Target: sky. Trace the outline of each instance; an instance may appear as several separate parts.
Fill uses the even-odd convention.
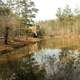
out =
[[[34,20],[38,21],[45,20],[55,19],[56,18],[55,14],[56,16],[56,12],[58,8],[64,8],[67,3],[70,7],[70,8],[74,9],[75,8],[80,7],[80,0],[33,0],[35,3],[37,9],[39,9],[38,14],[37,12],[36,19]],[[5,1],[7,0],[2,0]]]
[[[58,8],[64,8],[67,3],[70,7],[70,8],[74,9],[75,8],[80,7],[80,0],[33,0],[35,3],[37,9],[38,7],[39,11],[37,15],[36,20],[40,21],[43,20],[47,20],[54,19],[56,18],[55,14],[56,16],[56,12]]]

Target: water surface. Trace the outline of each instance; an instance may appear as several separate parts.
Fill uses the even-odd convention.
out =
[[[55,65],[59,60],[59,58],[61,54],[63,55],[67,55],[68,54],[73,57],[78,57],[80,52],[78,50],[74,50],[69,47],[71,46],[67,47],[62,47],[60,48],[55,46],[59,43],[60,45],[61,43],[59,41],[55,43],[55,41],[51,39],[51,40],[50,42],[50,38],[49,40],[44,40],[40,42],[34,44],[30,44],[24,47],[19,49],[15,49],[14,51],[6,53],[1,55],[0,60],[1,61],[2,58],[2,62],[0,62],[0,77],[2,80],[7,80],[5,79],[11,75],[9,74],[12,74],[16,69],[18,61],[21,60],[26,59],[25,55],[26,56],[29,54],[34,54],[34,57],[37,61],[38,62],[41,64],[47,63],[46,64],[50,61],[47,61],[52,58],[53,59],[54,57],[55,61]],[[56,71],[56,68],[55,69]]]

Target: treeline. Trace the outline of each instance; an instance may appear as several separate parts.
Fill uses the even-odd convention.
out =
[[[59,7],[56,13],[56,19],[44,21],[41,21],[40,24],[43,28],[44,29],[46,34],[48,34],[53,35],[54,33],[59,34],[57,33],[61,34],[74,33],[79,34],[80,32],[80,21],[79,23],[80,19],[80,9],[79,8],[75,8],[74,10],[69,7],[69,5],[66,5],[64,9],[60,8]]]

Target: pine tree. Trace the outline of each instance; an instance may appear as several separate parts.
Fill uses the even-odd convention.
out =
[[[7,3],[9,7],[13,10],[15,11],[13,12],[17,14],[15,15],[19,15],[17,16],[21,17],[22,21],[22,23],[24,26],[28,26],[33,24],[34,23],[34,19],[36,15],[36,14],[38,11],[39,10],[35,8],[35,5],[33,1],[29,0],[7,0]]]

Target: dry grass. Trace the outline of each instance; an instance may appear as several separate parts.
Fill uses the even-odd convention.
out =
[[[80,36],[78,35],[65,35],[67,36],[61,35],[63,36],[57,36],[49,38],[45,40],[44,39],[45,45],[46,47],[55,48],[64,48],[64,47],[72,49],[80,49]]]

